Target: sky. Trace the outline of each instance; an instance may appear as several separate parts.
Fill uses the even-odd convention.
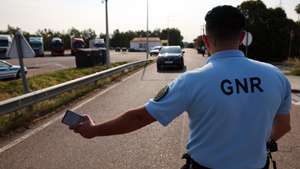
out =
[[[95,30],[97,34],[105,33],[105,4],[100,0],[1,0],[0,11],[0,30],[6,30],[8,25],[20,27],[22,30],[34,33],[39,29],[49,28],[56,31],[67,31],[69,28],[74,27],[80,30],[91,28]],[[158,28],[162,29],[170,27],[175,27],[180,29],[185,41],[192,42],[194,38],[201,34],[201,26],[205,23],[204,19],[206,12],[218,5],[230,5],[237,6],[244,0],[149,0],[149,30],[153,30]],[[109,24],[110,34],[117,28],[121,31],[134,30],[146,30],[147,0],[108,0]],[[294,10],[295,6],[300,3],[300,0],[267,0],[263,0],[267,7],[279,7],[281,1],[282,7],[286,12],[288,17],[296,21],[299,17]]]

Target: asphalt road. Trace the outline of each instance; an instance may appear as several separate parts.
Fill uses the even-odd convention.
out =
[[[84,139],[74,134],[64,125],[57,121],[16,145],[0,153],[0,169],[97,169],[113,169],[117,168],[122,169],[173,169],[180,168],[184,162],[180,157],[185,151],[184,147],[186,142],[188,133],[187,120],[187,115],[185,114],[178,118],[167,127],[162,127],[157,122],[138,131],[125,135],[97,138],[90,140]],[[156,73],[155,63],[131,76],[130,78],[120,83],[110,90],[100,95],[95,94],[90,99],[80,106],[76,106],[75,111],[88,113],[98,122],[102,122],[110,119],[114,117],[128,109],[142,105],[165,85],[176,77],[180,73]],[[277,161],[279,169],[300,169],[300,160],[300,123],[299,108],[293,105],[292,118],[292,126],[293,130],[279,142],[280,152],[273,154]],[[192,69],[200,66],[205,63],[205,59],[193,51],[188,50],[185,57],[187,69]],[[25,133],[31,132],[30,130]]]
[[[73,56],[54,56],[56,57],[51,56],[47,56],[45,57],[25,58],[24,61],[25,66],[28,68],[28,74],[26,75],[30,76],[52,72],[54,71],[63,69],[76,67],[75,62],[75,57]],[[146,53],[142,52],[119,52],[111,51],[111,62],[116,62],[127,61],[131,62],[132,61],[142,60],[146,58]],[[14,64],[19,65],[19,63],[18,59],[8,59],[7,61],[10,63]]]
[[[180,117],[168,127],[163,127],[156,123],[130,134],[118,136],[97,138],[92,140],[86,140],[74,134],[64,125],[58,121],[11,148],[5,151],[0,154],[0,169],[67,169],[76,168],[81,169],[85,168],[94,169],[112,169],[116,168],[125,169],[155,169],[159,168],[170,169],[178,168],[182,165],[184,161],[179,159],[184,151],[184,147],[188,133],[186,115]],[[155,63],[145,69],[140,71],[132,76],[127,80],[121,83],[113,89],[95,98],[75,111],[88,113],[95,118],[97,122],[105,121],[114,117],[128,109],[142,105],[165,85],[176,77],[180,73],[157,73]],[[202,65],[204,61],[201,56],[189,51],[184,58],[188,69],[196,68]]]

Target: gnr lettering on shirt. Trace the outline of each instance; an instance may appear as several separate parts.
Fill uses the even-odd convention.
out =
[[[226,79],[222,80],[220,86],[220,87],[222,91],[225,95],[231,95],[235,93],[237,94],[244,93],[249,93],[262,92],[264,91],[262,87],[261,86],[262,80],[258,77],[247,77],[249,78],[237,79],[232,80]]]

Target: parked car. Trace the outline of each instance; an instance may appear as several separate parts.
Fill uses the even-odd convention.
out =
[[[12,39],[10,35],[0,35],[0,58],[6,58],[7,56],[6,57],[7,52],[9,49],[12,43]]]
[[[122,47],[121,50],[123,52],[127,52],[127,48],[126,47]]]
[[[115,50],[115,52],[120,52],[121,50],[121,48],[120,47],[116,47]]]
[[[51,41],[50,45],[51,51],[51,55],[54,56],[63,56],[64,54],[64,44],[61,38],[57,37],[54,37]]]
[[[149,53],[150,53],[150,56],[157,56],[159,54],[160,50],[162,47],[160,46],[156,46],[152,48]]]
[[[17,65],[13,65],[3,60],[0,60],[0,79],[16,78],[20,78],[21,74],[20,73],[21,67]],[[25,73],[27,73],[27,69],[28,68],[24,67],[25,71]]]
[[[29,37],[29,43],[34,51],[37,57],[38,56],[44,56],[44,45],[43,38],[41,37]]]
[[[105,48],[105,43],[104,39],[97,38],[95,39],[91,39],[89,42],[89,48]]]
[[[165,68],[174,68],[183,69],[184,67],[184,60],[183,56],[184,52],[182,50],[180,46],[165,46],[163,47],[162,47],[159,53],[157,60],[157,70],[159,71]]]

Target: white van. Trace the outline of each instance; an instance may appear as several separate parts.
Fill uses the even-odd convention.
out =
[[[10,47],[11,47],[12,41],[12,37],[9,35],[2,35],[4,34],[0,35],[0,58],[5,58],[7,57],[7,53]]]

